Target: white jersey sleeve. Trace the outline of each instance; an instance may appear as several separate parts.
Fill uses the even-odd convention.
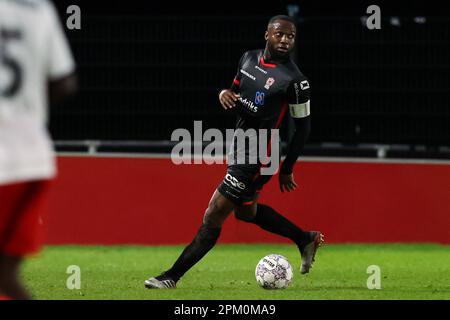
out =
[[[48,80],[56,80],[69,75],[75,71],[75,64],[61,24],[54,6],[47,0],[0,0],[0,185],[34,180],[51,179],[56,173],[55,156],[51,139],[47,130],[48,108]]]

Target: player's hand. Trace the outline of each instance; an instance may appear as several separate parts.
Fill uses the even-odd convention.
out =
[[[285,191],[290,192],[296,190],[298,186],[294,180],[294,178],[293,174],[286,174],[280,173],[279,176],[279,181],[280,189],[282,193]]]
[[[236,106],[235,102],[239,99],[240,96],[231,90],[227,89],[223,90],[222,90],[219,95],[219,100],[221,104],[224,109],[230,109]]]

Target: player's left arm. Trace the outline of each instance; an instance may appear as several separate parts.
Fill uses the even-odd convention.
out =
[[[310,111],[310,88],[309,81],[304,78],[302,79],[298,79],[292,82],[289,87],[287,93],[289,109],[290,114],[294,121],[296,129],[287,149],[287,155],[281,166],[279,176],[280,188],[282,192],[287,191],[289,192],[294,190],[298,187],[293,176],[293,169],[296,162],[303,149],[306,142],[309,136],[311,128]]]

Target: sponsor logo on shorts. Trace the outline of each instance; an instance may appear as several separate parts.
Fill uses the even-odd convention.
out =
[[[226,174],[225,179],[227,181],[234,187],[238,188],[242,190],[244,190],[246,186],[245,184],[241,182],[231,175],[230,174]]]

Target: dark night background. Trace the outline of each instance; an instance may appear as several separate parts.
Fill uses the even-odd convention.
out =
[[[267,21],[273,15],[287,13],[287,5],[298,5],[298,32],[295,58],[301,70],[309,77],[312,90],[312,131],[308,145],[319,145],[325,142],[338,142],[345,146],[365,143],[414,146],[418,145],[439,157],[448,150],[450,138],[450,107],[448,101],[450,82],[450,37],[449,16],[433,1],[397,1],[393,4],[386,1],[352,1],[341,3],[318,1],[287,1],[257,2],[211,2],[205,5],[200,2],[167,2],[155,4],[149,1],[56,1],[63,22],[67,18],[66,6],[77,3],[82,9],[82,29],[67,32],[77,62],[81,88],[80,94],[70,102],[57,108],[52,108],[51,131],[55,140],[169,140],[173,130],[177,128],[193,128],[193,120],[203,120],[203,127],[233,128],[235,117],[221,109],[217,99],[219,90],[230,85],[236,71],[237,62],[244,51],[264,47],[263,37]],[[370,3],[381,7],[382,30],[369,30],[362,25],[361,19]],[[392,15],[400,19],[401,26],[390,23]],[[419,16],[427,18],[423,23],[413,20]]]

